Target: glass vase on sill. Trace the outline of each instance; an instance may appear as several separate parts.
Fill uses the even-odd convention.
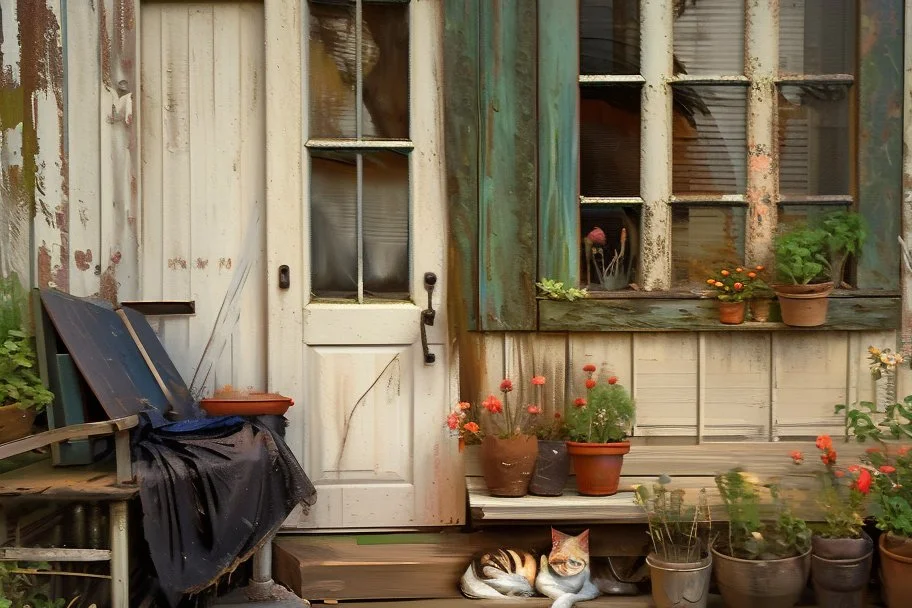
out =
[[[884,370],[880,379],[875,381],[875,402],[877,411],[884,412],[888,406],[897,402],[896,375],[895,368],[891,370]]]

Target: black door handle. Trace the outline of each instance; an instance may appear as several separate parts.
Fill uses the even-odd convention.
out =
[[[424,276],[424,285],[428,298],[427,308],[420,312],[420,322],[421,338],[425,364],[433,364],[436,359],[435,354],[430,352],[428,344],[426,326],[434,326],[436,312],[433,308],[432,300],[432,296],[437,280],[436,274],[432,272],[427,272]]]

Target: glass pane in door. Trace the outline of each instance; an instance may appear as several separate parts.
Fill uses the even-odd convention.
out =
[[[409,201],[408,156],[402,153],[389,151],[366,152],[363,157],[364,184],[363,189],[363,219],[364,292],[365,298],[409,300]]]
[[[325,298],[356,298],[358,290],[357,176],[357,155],[349,152],[323,151],[311,151],[311,261],[312,291],[315,296]]]

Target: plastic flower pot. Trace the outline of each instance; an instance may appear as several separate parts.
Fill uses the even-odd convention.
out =
[[[879,541],[879,549],[881,561],[882,598],[888,608],[905,608],[909,606],[912,595],[912,539],[899,537],[892,534],[881,534]]]
[[[698,562],[680,563],[663,561],[651,552],[646,559],[650,569],[650,575],[653,600],[657,608],[705,608],[707,604],[712,568],[712,554]]]
[[[488,435],[482,440],[481,455],[483,477],[489,492],[492,496],[509,497],[521,497],[527,494],[538,453],[538,440],[535,436],[521,435],[504,438]]]
[[[567,444],[576,478],[578,492],[582,495],[591,496],[605,496],[617,493],[624,455],[630,451],[630,442],[604,443],[587,443],[568,441]]]
[[[811,577],[817,603],[822,606],[837,608],[863,608],[866,604],[866,590],[869,579],[873,555],[873,542],[867,534],[863,534],[862,538],[857,539],[843,538],[830,539],[815,536],[812,540]]]
[[[774,289],[778,298],[782,320],[786,325],[800,327],[811,327],[823,325],[826,321],[828,306],[828,297],[835,285],[831,282],[826,283],[803,285],[776,285]]]
[[[535,462],[535,469],[532,473],[532,479],[529,483],[529,493],[538,496],[559,496],[564,493],[564,488],[567,484],[567,479],[570,475],[570,455],[567,451],[567,441],[545,440],[538,439],[538,458]]]
[[[15,404],[12,405],[0,406],[0,444],[16,440],[31,434],[31,430],[36,414],[33,408],[21,409]]]
[[[740,324],[744,322],[746,305],[744,301],[734,302],[726,302],[720,301],[718,306],[719,316],[719,321],[723,324]]]
[[[773,560],[746,560],[725,555],[712,548],[717,583],[725,606],[729,608],[792,608],[798,602],[807,583],[810,570],[811,551],[795,557]]]

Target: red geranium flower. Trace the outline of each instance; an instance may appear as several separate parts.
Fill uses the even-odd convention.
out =
[[[480,429],[477,423],[475,422],[469,422],[465,424],[463,428],[467,431],[474,433],[478,433]]]
[[[590,363],[583,366],[583,371],[586,372],[591,373],[596,371],[596,366]]]
[[[533,385],[537,385],[540,386],[545,384],[546,380],[544,376],[539,375],[537,376],[533,376],[531,382]]]
[[[890,474],[896,472],[896,468],[890,465],[882,465],[879,469],[882,473],[886,474]]]
[[[801,464],[803,461],[803,455],[801,451],[795,450],[796,451],[792,451],[790,455],[795,465],[796,464]]]
[[[828,435],[820,435],[816,440],[815,444],[817,448],[825,451],[832,447],[832,438]]]
[[[860,470],[859,476],[854,485],[854,487],[862,493],[866,495],[869,493],[872,481],[872,474],[865,468]]]
[[[821,461],[826,465],[835,464],[837,459],[837,451],[830,449],[826,451],[821,455]]]
[[[848,471],[852,473],[856,473],[860,471],[861,467],[858,465],[852,465],[848,467]]]
[[[880,448],[872,447],[865,450],[866,454],[872,455],[873,454],[877,454],[881,452]]]
[[[450,413],[447,418],[447,425],[450,430],[456,430],[458,427],[460,418],[458,414],[454,413]]]
[[[590,378],[585,381],[585,385],[587,389],[591,389],[595,387],[597,383],[596,380]]]
[[[602,229],[598,227],[591,229],[586,238],[590,241],[595,245],[602,247],[606,245],[607,241],[606,235]]]
[[[897,450],[897,454],[900,456],[904,456],[909,452],[910,448],[909,446],[902,446]]]
[[[529,414],[533,415],[537,415],[541,414],[542,410],[538,405],[533,404],[529,404],[526,409]]]
[[[467,410],[471,408],[471,404],[469,402],[463,401],[464,402],[459,402],[458,405],[459,409],[463,411]]]
[[[503,392],[509,392],[513,390],[513,382],[509,379],[504,379],[500,384],[500,390]]]
[[[608,384],[613,385],[617,383],[618,382],[618,378],[616,376],[612,376],[607,379]]]
[[[579,408],[584,407],[587,403],[586,399],[584,398],[578,398],[574,401],[574,405]]]
[[[482,406],[489,412],[493,414],[499,413],[503,411],[503,406],[502,402],[493,395],[489,395],[489,397],[483,401]]]

